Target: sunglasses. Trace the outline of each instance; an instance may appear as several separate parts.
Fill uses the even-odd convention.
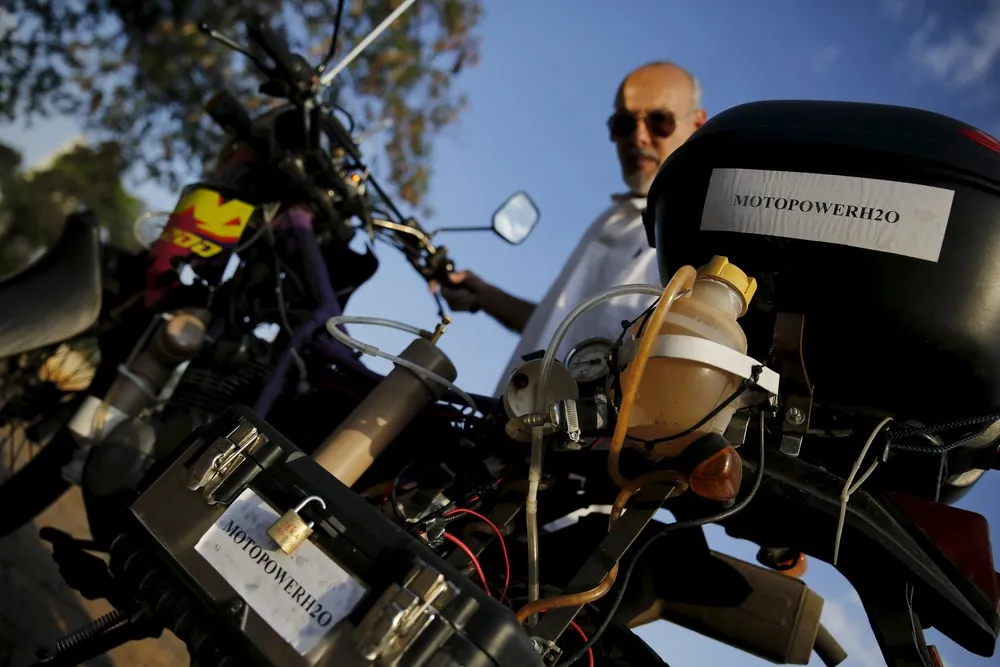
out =
[[[619,111],[610,116],[607,123],[612,140],[624,139],[632,136],[638,127],[640,120],[644,121],[647,129],[651,135],[661,138],[669,137],[676,129],[677,125],[675,117],[671,112],[655,110],[647,113],[636,114],[630,111]]]

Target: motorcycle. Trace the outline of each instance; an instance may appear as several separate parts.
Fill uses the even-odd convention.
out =
[[[348,349],[314,334],[326,319],[341,312],[352,295],[379,267],[371,244],[382,241],[401,251],[422,278],[445,283],[453,265],[437,234],[456,231],[491,230],[513,246],[526,240],[540,216],[528,193],[516,192],[494,213],[492,226],[443,228],[429,232],[399,211],[364,165],[352,135],[319,98],[304,127],[294,116],[308,98],[295,93],[289,103],[252,120],[237,100],[223,91],[208,103],[209,113],[232,138],[207,180],[187,187],[148,250],[132,258],[99,243],[98,223],[87,211],[71,215],[60,238],[41,260],[0,283],[0,360],[9,360],[0,382],[0,442],[4,465],[0,473],[0,501],[10,508],[0,520],[0,538],[29,522],[73,484],[82,485],[90,507],[105,507],[104,498],[135,485],[155,458],[170,448],[171,435],[220,414],[231,401],[251,402],[261,414],[283,409],[286,380],[294,374],[298,392],[321,390],[326,366],[370,380],[376,378]],[[303,61],[283,58],[272,65],[261,64],[276,96],[286,95],[289,76],[306,77]],[[357,232],[368,236],[369,249],[361,255],[346,245]],[[276,37],[263,26],[254,39],[269,46]],[[72,378],[63,378],[66,358],[74,358]],[[278,336],[260,337],[261,327],[279,328]],[[37,303],[53,304],[38,317]],[[446,316],[438,296],[438,317]],[[235,275],[225,276],[236,260]]]
[[[814,650],[826,664],[840,664],[847,655],[820,622],[823,601],[795,575],[808,555],[834,564],[857,588],[888,665],[934,667],[942,663],[922,632],[932,625],[970,652],[991,657],[1000,631],[1000,592],[983,517],[947,505],[1000,463],[997,451],[999,383],[979,363],[995,353],[976,327],[994,309],[969,286],[989,283],[990,261],[973,262],[996,243],[991,225],[978,224],[972,207],[995,213],[1000,182],[994,158],[959,122],[914,110],[858,104],[773,102],[740,106],[711,120],[664,165],[650,193],[645,221],[666,285],[618,287],[578,305],[557,330],[547,349],[515,370],[500,401],[467,395],[456,386],[457,370],[435,344],[445,332],[328,311],[305,321],[345,348],[390,358],[396,366],[384,379],[353,372],[349,353],[336,369],[302,356],[327,391],[297,394],[281,406],[230,407],[208,423],[182,429],[176,443],[120,497],[108,537],[94,544],[47,532],[67,584],[89,597],[107,597],[116,610],[63,641],[40,664],[75,665],[122,642],[172,630],[199,665],[481,665],[664,664],[630,629],[661,617],[780,664],[806,664]],[[575,321],[607,300],[626,294],[647,294],[656,301],[624,326],[618,341],[581,341],[562,362],[554,357]],[[293,63],[273,86],[307,109],[317,84],[258,19],[249,30],[276,63]],[[364,322],[413,332],[414,342],[397,356],[374,349],[343,328]],[[755,565],[710,550],[700,528],[711,522],[762,547]],[[927,225],[941,220],[939,252],[905,245],[922,234],[865,231],[869,223],[900,224],[905,213]],[[950,396],[898,380],[915,357],[947,377]],[[594,505],[611,505],[610,518],[594,513],[566,528],[564,517]],[[919,217],[887,182],[918,187]],[[806,233],[803,221],[815,213],[840,219]],[[292,113],[290,137],[304,136],[303,113]],[[665,526],[652,519],[663,506],[678,519]],[[690,257],[712,257],[698,270],[687,264]],[[824,235],[853,224],[836,243]],[[824,286],[814,275],[840,275]],[[107,549],[108,561],[87,553]]]
[[[0,500],[12,509],[0,522],[0,537],[31,520],[67,489],[69,485],[60,475],[60,469],[69,462],[76,445],[63,427],[78,408],[101,360],[100,339],[115,327],[120,315],[137,297],[133,288],[144,267],[141,258],[108,245],[101,245],[98,222],[91,212],[80,211],[69,216],[60,236],[50,249],[29,266],[0,280],[0,307],[4,314],[0,325]],[[51,303],[54,307],[40,312],[38,303]]]

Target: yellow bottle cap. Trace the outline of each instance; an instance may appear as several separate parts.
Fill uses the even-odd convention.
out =
[[[753,278],[749,277],[740,269],[729,262],[728,258],[721,256],[714,256],[709,263],[698,269],[698,277],[710,276],[728,285],[740,294],[743,298],[744,305],[740,316],[746,313],[749,304],[757,288],[757,281]]]

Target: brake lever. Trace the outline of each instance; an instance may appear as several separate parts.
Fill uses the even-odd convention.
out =
[[[220,32],[213,29],[206,23],[202,23],[198,25],[198,30],[227,47],[247,57],[256,68],[269,77],[273,75],[274,69],[265,64],[253,54],[245,47],[241,45],[232,38]]]

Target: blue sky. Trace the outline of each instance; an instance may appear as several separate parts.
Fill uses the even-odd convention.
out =
[[[959,118],[1000,135],[1000,1],[846,0],[804,2],[800,0],[623,0],[613,3],[590,0],[487,0],[482,63],[462,76],[472,109],[437,144],[431,202],[437,214],[428,226],[485,224],[498,204],[517,188],[530,191],[543,213],[540,225],[523,246],[513,248],[486,234],[452,235],[446,242],[457,262],[518,295],[540,298],[585,227],[608,205],[610,194],[624,190],[604,125],[616,86],[627,71],[647,61],[667,59],[686,66],[701,79],[708,115],[746,101],[785,98],[867,101],[921,107]],[[459,368],[459,384],[468,391],[491,392],[516,340],[483,316],[459,315],[441,343]],[[351,298],[350,314],[390,317],[429,328],[434,322],[434,306],[425,286],[405,263],[384,247],[380,274]],[[834,568],[813,561],[805,580],[826,598],[825,621],[851,654],[847,664],[868,667],[884,665],[855,593]],[[639,631],[673,666],[710,664],[747,665],[769,664],[683,630],[658,622]],[[0,126],[0,140],[23,148],[30,164],[77,133],[74,122],[55,118],[31,128]],[[976,487],[962,505],[991,519],[994,543],[1000,548],[1000,472]],[[928,635],[950,666],[979,667],[997,662],[969,655],[932,630]],[[356,329],[353,334],[386,350],[402,349],[406,338],[387,332]],[[714,547],[752,560],[755,548],[708,529]],[[138,191],[154,208],[172,208],[174,194],[144,185]]]

